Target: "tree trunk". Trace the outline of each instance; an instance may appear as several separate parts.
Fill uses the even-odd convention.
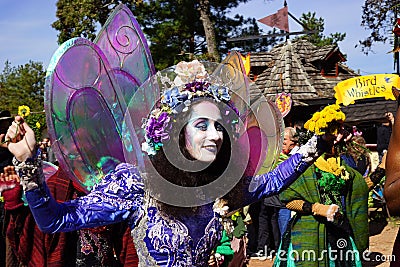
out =
[[[219,62],[220,61],[220,57],[218,52],[216,39],[215,35],[214,26],[210,18],[210,5],[209,0],[199,0],[199,4],[200,18],[202,22],[204,28],[207,45],[208,55],[211,61]]]

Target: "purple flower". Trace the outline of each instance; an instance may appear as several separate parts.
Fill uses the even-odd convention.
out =
[[[167,127],[170,120],[169,114],[166,112],[162,112],[157,119],[155,116],[150,117],[147,123],[146,127],[147,137],[154,143],[159,143],[163,141],[164,140],[168,140],[169,136],[167,132],[165,131]]]
[[[200,81],[194,81],[196,82],[192,82],[185,85],[185,90],[192,92],[201,91],[203,91],[207,89],[208,85],[206,82]]]

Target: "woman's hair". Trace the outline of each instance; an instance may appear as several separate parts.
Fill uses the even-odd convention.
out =
[[[353,136],[347,146],[347,153],[351,156],[352,156],[355,161],[363,155],[370,157],[369,156],[368,151],[366,147],[366,143],[365,139],[361,136]]]
[[[284,131],[288,133],[289,139],[291,141],[295,143],[296,144],[298,144],[298,139],[299,139],[295,128],[291,127],[285,127]]]

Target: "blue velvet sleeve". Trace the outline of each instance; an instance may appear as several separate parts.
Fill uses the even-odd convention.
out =
[[[241,203],[241,207],[250,204],[270,195],[277,194],[285,188],[287,187],[303,173],[310,165],[303,160],[301,154],[296,153],[280,164],[274,169],[270,172],[252,177],[246,177],[242,180],[242,184],[240,185],[243,196],[242,199],[244,203]]]
[[[119,222],[128,219],[131,226],[143,215],[143,209],[144,187],[142,179],[136,167],[129,164],[120,164],[115,171],[105,176],[99,184],[95,186],[91,192],[87,195],[68,202],[58,204],[51,196],[46,185],[42,187],[32,190],[26,192],[26,197],[33,215],[40,229],[44,232],[48,233],[72,231],[83,228],[87,228]]]

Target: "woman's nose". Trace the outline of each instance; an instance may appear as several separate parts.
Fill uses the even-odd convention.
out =
[[[220,140],[221,138],[219,131],[218,131],[214,125],[213,125],[209,127],[207,132],[208,136],[208,139],[213,140]]]

